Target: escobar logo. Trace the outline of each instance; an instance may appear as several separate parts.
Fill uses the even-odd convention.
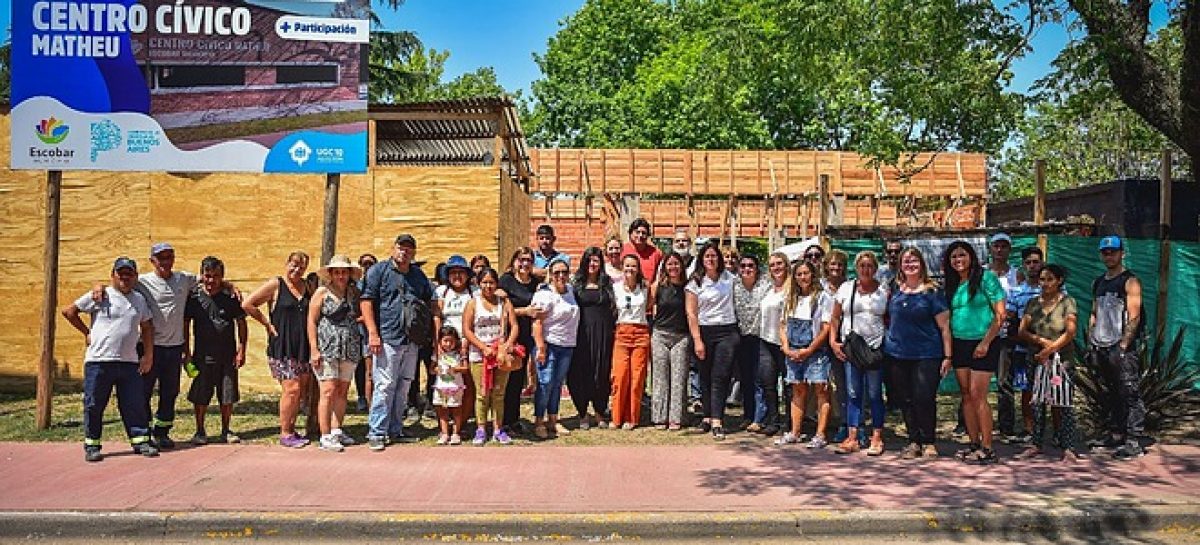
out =
[[[55,118],[43,119],[35,128],[38,139],[43,143],[54,147],[48,148],[30,147],[29,152],[31,158],[38,162],[50,163],[61,162],[71,159],[75,150],[61,149],[56,146],[64,141],[70,133],[70,126]]]

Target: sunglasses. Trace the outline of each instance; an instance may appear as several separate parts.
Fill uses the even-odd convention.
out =
[[[740,264],[741,269],[751,269],[756,268],[756,265],[752,262],[745,262]]]
[[[561,270],[557,271],[552,271],[550,274],[553,276],[565,276],[569,275],[569,271]]]
[[[823,258],[823,254],[813,253],[809,254],[805,254],[804,258],[809,260],[816,259],[821,259]]]

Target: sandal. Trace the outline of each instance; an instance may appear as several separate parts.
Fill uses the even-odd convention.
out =
[[[955,452],[955,458],[959,460],[965,460],[970,457],[976,452],[981,449],[981,446],[976,444],[972,444],[967,447],[960,449]]]
[[[1042,455],[1043,453],[1042,449],[1035,446],[1031,446],[1014,456],[1014,460],[1028,460],[1036,458]]]
[[[835,452],[839,454],[851,454],[860,450],[860,445],[856,438],[851,437],[843,441],[835,447]]]
[[[966,463],[978,465],[989,465],[998,462],[998,459],[995,453],[992,449],[982,448],[969,455],[964,461]]]

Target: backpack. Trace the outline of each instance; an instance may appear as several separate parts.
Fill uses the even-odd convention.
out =
[[[402,318],[405,334],[409,342],[420,348],[428,348],[433,346],[434,338],[436,334],[433,330],[433,312],[428,302],[422,299],[410,290],[407,279],[402,275],[403,280],[397,282],[402,292]]]

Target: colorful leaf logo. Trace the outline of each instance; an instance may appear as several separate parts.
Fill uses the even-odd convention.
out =
[[[70,131],[70,127],[53,117],[40,121],[36,128],[37,135],[40,140],[47,144],[54,145],[60,143],[66,138]]]

